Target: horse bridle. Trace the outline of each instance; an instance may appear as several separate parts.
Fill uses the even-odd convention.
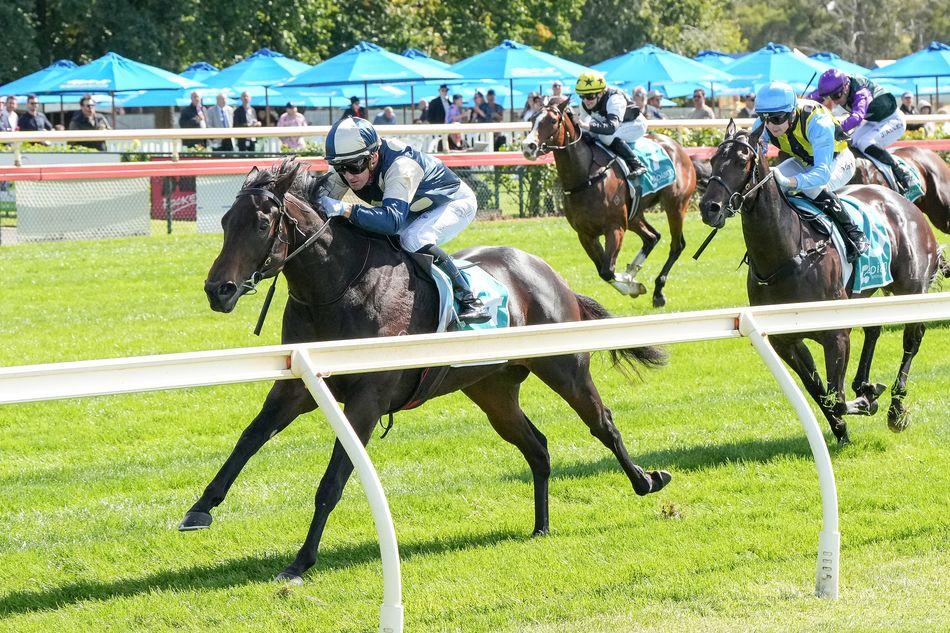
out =
[[[728,143],[736,143],[749,149],[753,157],[751,161],[752,165],[738,190],[733,191],[719,175],[710,176],[708,183],[718,183],[729,195],[725,211],[726,217],[730,217],[740,212],[748,197],[758,190],[772,178],[771,170],[761,181],[757,181],[758,169],[758,155],[756,149],[749,143],[742,139],[728,138],[717,146],[717,152]],[[752,185],[749,189],[750,181]]]
[[[578,129],[577,137],[571,141],[563,145],[550,145],[539,140],[539,153],[543,154],[549,151],[567,149],[579,142],[583,136]],[[550,138],[552,139],[556,137],[563,128],[566,137],[566,129],[565,119],[572,116],[568,110],[558,112],[558,123],[553,132]],[[559,110],[556,106],[550,106],[545,108],[542,112],[554,112]]]
[[[268,189],[257,187],[245,187],[238,192],[236,198],[256,196],[260,196],[274,203],[277,207],[276,222],[271,225],[272,234],[268,246],[268,254],[261,265],[246,279],[241,283],[242,294],[248,294],[256,291],[256,287],[261,281],[277,275],[287,263],[312,244],[328,229],[332,218],[328,218],[324,225],[310,236],[298,247],[278,262],[271,263],[274,257],[274,248],[277,241],[290,246],[289,239],[281,238],[281,230],[285,220],[293,225],[295,231],[306,237],[305,233],[299,228],[299,222],[287,212],[284,199],[278,196]],[[302,206],[306,204],[302,201],[297,199]]]

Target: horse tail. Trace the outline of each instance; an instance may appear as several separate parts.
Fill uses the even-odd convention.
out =
[[[666,365],[669,356],[664,348],[657,346],[648,346],[615,350],[610,350],[611,359],[614,367],[628,376],[628,369],[637,374],[637,367],[634,363],[638,363],[648,368],[656,368]],[[581,312],[582,320],[586,321],[606,319],[612,316],[609,311],[593,299],[589,297],[574,293]]]
[[[938,253],[938,269],[945,280],[946,279],[950,279],[950,259],[945,248],[941,247]]]

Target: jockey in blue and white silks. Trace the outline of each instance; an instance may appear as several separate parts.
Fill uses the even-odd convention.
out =
[[[332,125],[326,141],[326,158],[334,170],[326,182],[326,193],[318,200],[329,216],[340,215],[364,230],[384,235],[398,235],[403,250],[432,255],[435,264],[451,279],[459,306],[459,320],[470,323],[481,323],[490,319],[490,312],[473,293],[452,259],[439,246],[455,237],[471,223],[477,211],[477,200],[474,192],[439,160],[396,140],[380,138],[371,123],[361,118],[347,117]],[[364,204],[349,204],[340,200],[350,189]]]
[[[776,146],[791,157],[772,169],[776,184],[784,190],[798,190],[811,199],[838,225],[847,238],[848,260],[853,261],[869,247],[862,230],[853,222],[835,192],[850,181],[855,169],[854,157],[847,145],[846,136],[829,111],[817,102],[797,99],[795,92],[787,83],[775,81],[760,88],[756,96],[756,112],[758,119],[753,126],[753,131],[763,127],[762,140]]]

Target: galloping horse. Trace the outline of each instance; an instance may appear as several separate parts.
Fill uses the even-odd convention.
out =
[[[912,146],[895,148],[893,154],[902,158],[921,175],[921,182],[924,193],[914,202],[930,219],[934,226],[944,233],[950,234],[950,166],[936,153],[930,150]],[[850,184],[876,184],[890,188],[890,184],[874,163],[859,154],[856,160],[856,170]]]
[[[728,217],[740,211],[749,265],[747,289],[751,305],[850,298],[850,292],[841,284],[842,254],[827,247],[827,241],[797,214],[781,194],[770,175],[764,154],[756,155],[761,132],[738,131],[731,121],[724,140],[711,160],[713,175],[699,205],[704,223],[720,229]],[[881,326],[864,328],[865,341],[852,387],[858,397],[849,403],[844,397],[844,382],[850,350],[850,328],[770,337],[771,345],[796,373],[827,419],[840,444],[850,441],[843,414],[873,415],[878,409],[877,399],[886,386],[869,383],[870,366]],[[919,209],[895,192],[875,185],[846,188],[844,193],[860,201],[862,207],[874,209],[886,219],[893,256],[890,268],[894,282],[882,289],[885,293],[902,294],[926,293],[941,266],[946,275],[950,267],[941,258],[934,235]],[[919,348],[925,329],[924,324],[909,324],[904,327],[903,356],[896,381],[892,387],[888,424],[893,431],[902,431],[910,421],[903,402],[910,365]],[[815,339],[824,349],[828,385],[823,384],[803,338]],[[857,297],[875,293],[871,290]]]
[[[420,272],[409,255],[385,239],[362,232],[345,220],[329,219],[303,201],[313,200],[326,178],[311,176],[292,158],[271,171],[252,170],[223,221],[224,245],[209,272],[205,288],[212,310],[231,312],[241,295],[262,278],[284,272],[290,291],[283,317],[282,342],[291,343],[435,332],[438,324],[438,292],[432,280]],[[631,461],[610,411],[602,402],[589,371],[590,354],[585,353],[450,369],[428,397],[461,390],[486,413],[494,429],[523,453],[534,479],[534,535],[548,533],[548,486],[550,462],[546,438],[524,413],[519,404],[519,387],[531,371],[565,400],[584,421],[592,434],[614,453],[639,496],[659,491],[671,480],[667,471],[645,471]],[[509,288],[510,322],[515,326],[607,318],[608,311],[591,299],[574,293],[557,273],[541,259],[510,247],[477,247],[457,255],[478,264]],[[246,462],[268,439],[317,406],[301,380],[276,381],[258,415],[245,430],[229,458],[182,521],[182,531],[209,527],[212,520],[210,511],[220,504]],[[382,414],[403,408],[416,394],[425,369],[334,376],[326,380],[338,401],[345,403],[345,415],[365,445]],[[315,496],[316,507],[310,530],[295,560],[278,577],[296,582],[314,563],[327,518],[339,500],[353,467],[338,440]],[[614,351],[614,361],[657,366],[666,362],[662,349],[647,347]]]
[[[569,104],[569,98],[552,98],[535,118],[532,129],[521,145],[526,158],[532,160],[549,151],[553,151],[558,175],[566,196],[566,217],[587,254],[597,267],[599,275],[623,294],[636,297],[647,292],[645,286],[636,280],[636,276],[648,256],[661,238],[660,232],[647,222],[643,211],[660,203],[666,213],[670,230],[670,248],[667,260],[655,281],[653,305],[659,308],[667,303],[663,290],[671,269],[685,248],[683,225],[690,198],[696,188],[696,173],[690,158],[679,144],[662,134],[648,135],[659,143],[672,159],[676,170],[677,178],[673,184],[657,192],[640,198],[635,209],[631,209],[631,198],[626,181],[618,165],[610,165],[610,160],[603,150],[581,141],[580,131]],[[626,230],[633,230],[642,240],[642,248],[623,273],[615,274],[614,270]]]

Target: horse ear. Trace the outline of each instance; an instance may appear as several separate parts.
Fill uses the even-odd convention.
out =
[[[735,135],[736,131],[736,126],[734,121],[732,117],[730,117],[729,122],[726,128],[726,134],[725,139],[729,139]]]
[[[250,184],[256,178],[260,171],[256,165],[250,171],[246,177],[242,187],[243,188],[250,186]]]
[[[297,176],[302,166],[300,163],[293,163],[290,169],[280,175],[275,182],[273,192],[279,197],[283,197],[291,187]]]
[[[754,146],[758,144],[760,140],[762,134],[765,128],[764,124],[759,126],[756,130],[752,131],[749,136],[749,143]]]
[[[570,98],[564,98],[556,104],[558,109],[563,113],[570,105]]]

